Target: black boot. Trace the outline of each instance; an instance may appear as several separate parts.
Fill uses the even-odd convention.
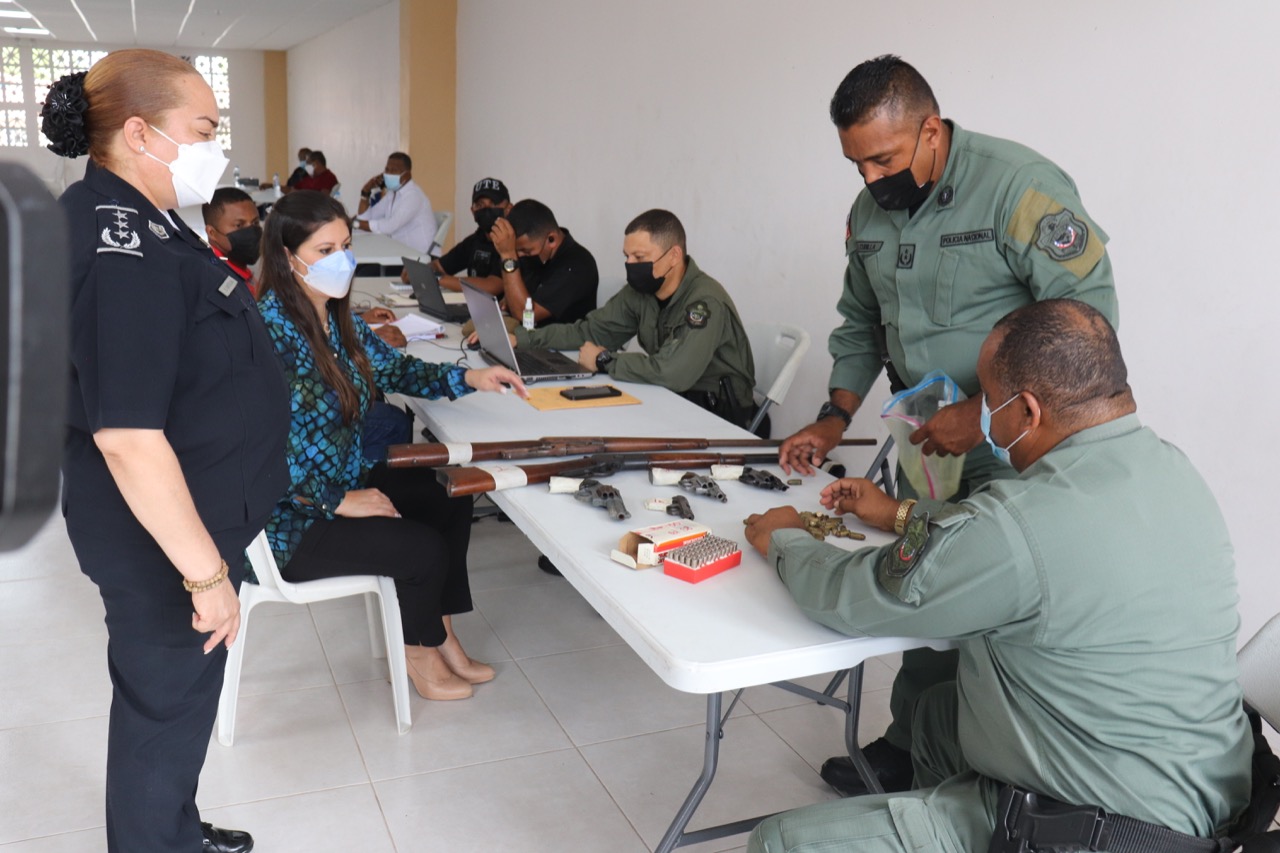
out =
[[[879,738],[862,750],[866,758],[882,787],[886,793],[906,791],[912,788],[914,773],[910,752],[895,747],[883,738]],[[860,796],[870,793],[849,756],[843,755],[830,758],[822,765],[820,777],[844,796]]]
[[[255,845],[252,837],[248,832],[218,828],[207,822],[201,822],[204,837],[203,850],[207,853],[250,853]]]

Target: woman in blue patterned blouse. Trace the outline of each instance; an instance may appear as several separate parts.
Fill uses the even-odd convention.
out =
[[[318,192],[298,191],[278,201],[265,223],[259,307],[290,385],[292,418],[287,450],[291,484],[265,528],[283,576],[291,582],[354,574],[375,574],[395,578],[410,677],[419,693],[427,699],[460,699],[472,696],[472,685],[493,679],[493,668],[471,660],[452,631],[450,615],[472,610],[466,563],[472,507],[470,499],[449,499],[430,472],[389,470],[381,463],[370,469],[361,452],[362,421],[376,390],[452,400],[476,390],[499,391],[509,387],[528,396],[518,376],[504,368],[469,370],[449,364],[429,364],[391,349],[349,310],[349,288],[355,265],[347,216],[340,203]]]

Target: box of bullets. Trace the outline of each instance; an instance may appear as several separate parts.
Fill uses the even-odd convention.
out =
[[[686,519],[674,519],[663,523],[633,530],[624,535],[619,542],[618,547],[611,552],[611,558],[624,565],[634,569],[651,568],[662,563],[662,555],[671,550],[708,535],[710,528]]]
[[[663,561],[664,573],[691,583],[697,583],[741,564],[742,553],[738,544],[734,541],[713,535],[707,535],[692,542],[667,552]]]

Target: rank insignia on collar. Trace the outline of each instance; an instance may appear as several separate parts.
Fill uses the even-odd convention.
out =
[[[159,238],[159,239],[167,241],[169,239],[169,235],[166,229],[158,223],[150,221],[148,223],[149,230]]]
[[[139,250],[141,239],[138,230],[138,213],[136,209],[115,205],[98,205],[96,208],[99,231],[98,253],[120,253],[142,257],[143,253]]]
[[[692,304],[687,312],[686,318],[689,328],[699,329],[705,327],[709,318],[709,309],[705,302],[699,301]]]
[[[903,578],[911,572],[927,549],[930,536],[928,525],[930,518],[928,512],[920,512],[913,515],[907,524],[903,535],[892,547],[888,554],[887,562],[884,568],[886,574],[892,578]]]
[[[952,186],[946,185],[940,192],[938,200],[938,207],[943,208],[950,206],[954,199],[954,190]]]

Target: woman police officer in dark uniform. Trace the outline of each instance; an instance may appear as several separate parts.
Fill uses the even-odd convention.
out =
[[[244,548],[259,531],[289,481],[283,450],[289,424],[288,390],[265,327],[246,288],[170,210],[209,200],[227,162],[214,138],[219,116],[212,91],[191,65],[166,53],[125,49],[108,55],[87,72],[62,78],[45,101],[43,130],[58,155],[91,155],[84,180],[69,187],[60,200],[68,221],[72,249],[71,390],[64,463],[64,515],[81,568],[101,589],[109,632],[108,663],[114,690],[110,717],[106,785],[106,832],[109,851],[248,851],[254,843],[247,834],[202,825],[194,800],[220,693],[227,648],[237,637]]]

